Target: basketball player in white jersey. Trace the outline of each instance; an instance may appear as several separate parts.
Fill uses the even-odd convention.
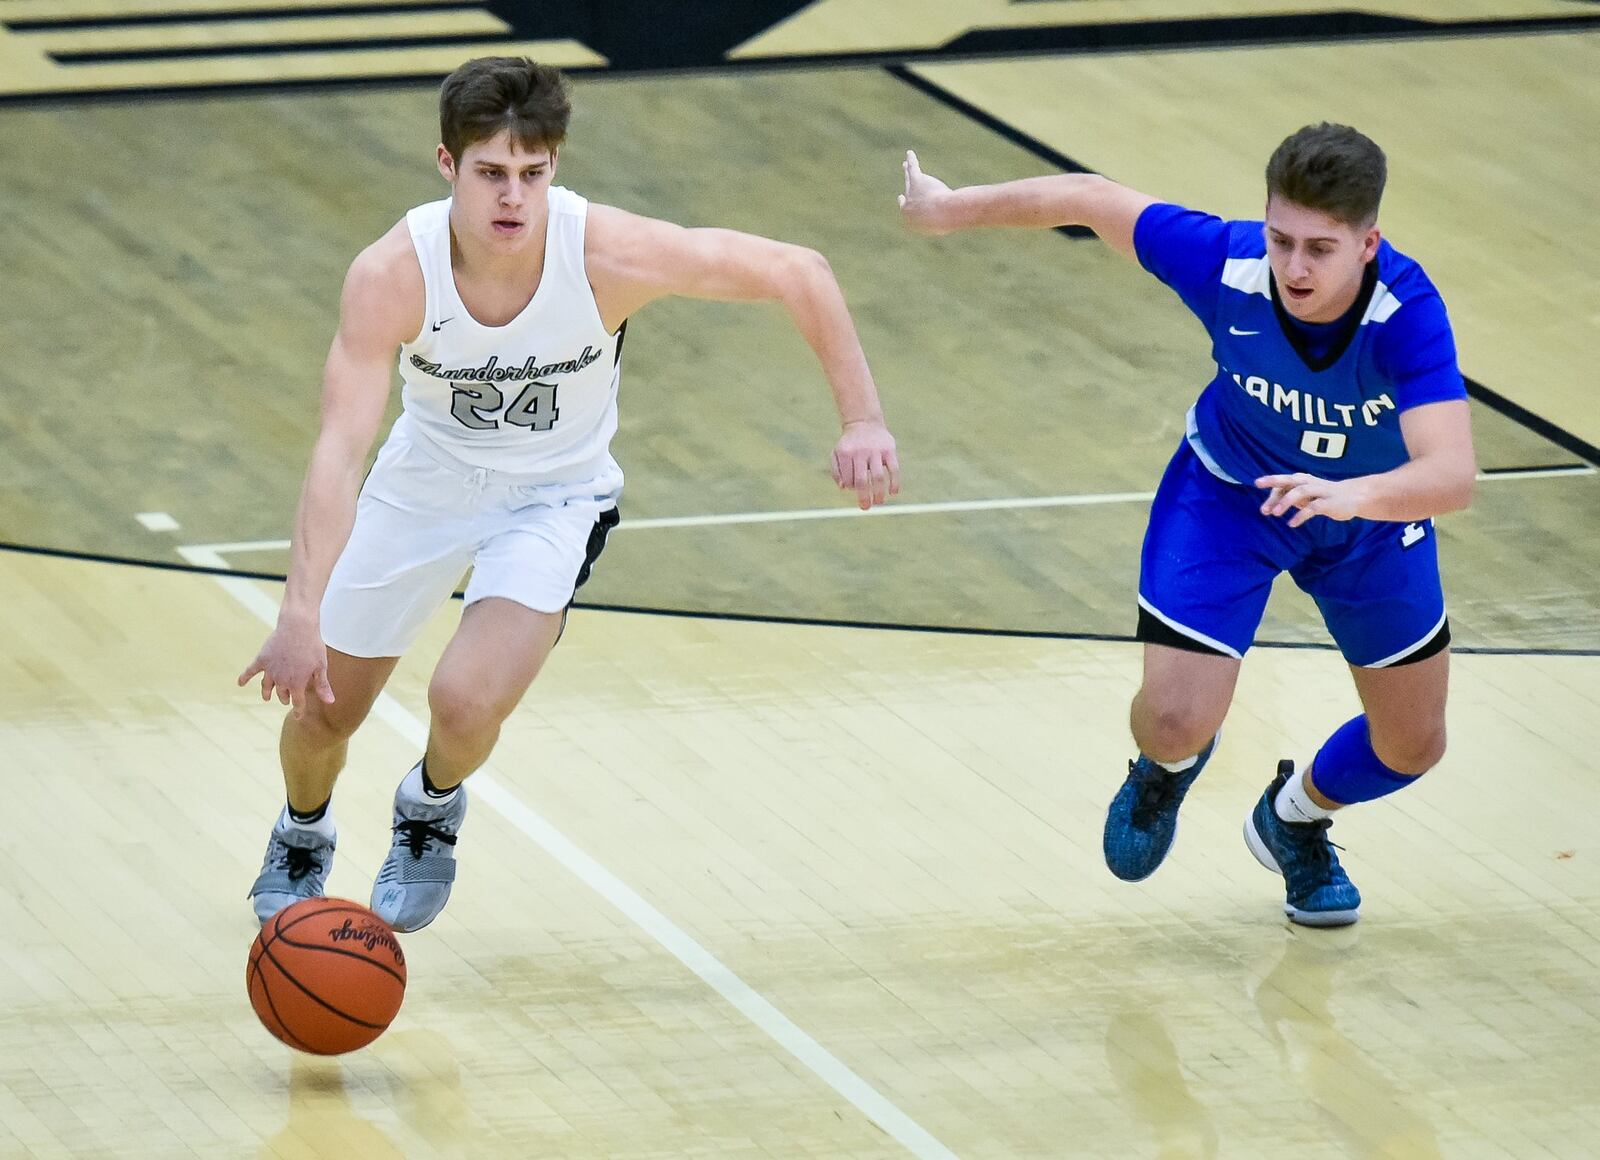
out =
[[[343,289],[340,324],[325,365],[321,424],[297,511],[289,575],[277,625],[238,683],[262,677],[262,697],[292,705],[279,741],[287,794],[250,897],[261,922],[298,899],[322,895],[337,839],[328,803],[348,745],[401,656],[470,565],[463,616],[429,683],[430,729],[426,750],[395,795],[392,847],[374,882],[372,907],[399,931],[420,930],[443,909],[455,874],[455,847],[468,802],[461,782],[482,764],[561,633],[567,608],[615,525],[623,475],[611,454],[624,324],[637,310],[662,297],[780,301],[817,355],[843,424],[831,461],[834,480],[866,509],[900,490],[895,449],[850,315],[825,259],[809,249],[721,229],[687,229],[596,204],[552,183],[571,108],[559,72],[522,58],[481,58],[464,63],[442,86],[438,164],[452,197],[416,209],[353,260]],[[398,349],[404,409],[363,485],[362,472],[388,398]]]

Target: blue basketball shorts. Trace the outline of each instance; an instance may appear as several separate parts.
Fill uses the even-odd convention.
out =
[[[1299,528],[1288,527],[1289,515],[1268,518],[1259,510],[1268,493],[1253,486],[1228,483],[1211,474],[1185,440],[1169,463],[1153,503],[1141,557],[1139,601],[1143,613],[1197,647],[1241,658],[1253,642],[1275,578],[1284,571],[1314,599],[1335,642],[1350,664],[1363,667],[1389,667],[1434,651],[1449,638],[1432,520],[1407,523],[1354,520],[1339,522],[1316,516]]]

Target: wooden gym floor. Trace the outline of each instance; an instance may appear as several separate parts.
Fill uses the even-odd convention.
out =
[[[332,10],[185,0],[0,0],[0,393],[0,750],[13,821],[0,845],[0,1156],[1591,1156],[1600,1151],[1600,887],[1592,820],[1600,814],[1600,496],[1593,366],[1600,231],[1590,210],[1600,118],[1594,6],[1558,0],[1473,0],[1433,30],[1434,4],[1376,3],[1370,27],[1313,3],[824,0],[728,43],[715,65],[657,70],[502,4],[353,15],[420,43],[358,50]],[[434,197],[431,74],[507,42],[573,66],[577,114],[559,178],[587,196],[683,222],[736,226],[819,246],[845,285],[901,447],[908,489],[890,515],[852,517],[821,474],[832,431],[824,383],[776,310],[679,303],[653,307],[631,326],[618,454],[629,474],[623,521],[552,662],[474,787],[458,892],[438,924],[407,941],[412,987],[396,1025],[369,1050],[332,1062],[293,1056],[257,1026],[243,991],[249,886],[281,788],[274,750],[279,713],[232,686],[277,605],[279,576],[343,264],[409,206]],[[1362,125],[1392,156],[1384,229],[1439,281],[1456,322],[1485,476],[1474,506],[1439,527],[1457,642],[1448,758],[1417,788],[1338,822],[1366,916],[1342,933],[1293,929],[1237,831],[1279,756],[1303,758],[1356,707],[1348,678],[1303,596],[1275,596],[1217,758],[1191,797],[1171,863],[1141,886],[1117,884],[1100,863],[1099,823],[1129,752],[1124,713],[1139,673],[1130,615],[1144,506],[1204,371],[1204,337],[1166,290],[1092,241],[1049,235],[909,239],[893,216],[901,150],[956,183],[1085,166],[1169,197],[1242,217],[1256,211],[1263,158],[1288,130],[1323,116]],[[364,900],[387,837],[387,798],[422,741],[427,674],[459,611],[442,609],[357,741],[335,803],[342,836],[330,892]],[[346,46],[285,49],[316,33]]]

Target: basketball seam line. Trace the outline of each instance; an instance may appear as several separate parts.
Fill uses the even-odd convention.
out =
[[[344,905],[326,906],[315,911],[298,917],[286,925],[281,922],[282,910],[273,920],[274,941],[281,939],[292,946],[304,949],[324,950],[360,958],[389,973],[404,987],[407,981],[407,977],[381,963],[339,948],[300,943],[286,938],[287,932],[307,921],[330,914],[347,914],[373,916],[373,911],[350,900],[328,900],[345,903]],[[401,960],[403,965],[404,955],[401,949]],[[396,933],[390,928],[391,937]]]
[[[264,945],[261,957],[269,959],[285,978],[308,997],[328,1011],[359,1026],[381,1031],[387,1027],[387,1023],[380,1024],[358,1018],[334,1006],[313,992],[290,973],[286,968],[272,953],[269,947]],[[268,997],[270,1005],[270,991],[264,985],[264,992]],[[272,1004],[275,1017],[277,1016],[276,1005]]]
[[[261,980],[261,994],[277,1025],[277,1029],[294,1041],[290,1046],[313,1054],[311,1046],[294,1033],[280,1014],[274,1001],[264,973],[260,970],[259,963],[261,958],[270,956],[267,949],[268,943],[263,941],[261,953],[250,963],[251,972]],[[279,966],[280,973],[287,975],[273,959],[275,965]],[[247,978],[247,992],[251,980]]]
[[[367,963],[388,974],[404,987],[407,981],[398,971],[363,954],[337,947],[319,945],[315,943],[303,943],[292,940],[280,933],[279,938],[273,941],[282,941],[292,947],[334,954],[352,958]]]

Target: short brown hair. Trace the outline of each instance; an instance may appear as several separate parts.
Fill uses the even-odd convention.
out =
[[[554,151],[564,142],[571,111],[565,80],[559,70],[524,57],[480,57],[465,62],[446,78],[440,90],[440,141],[458,164],[466,147],[490,138],[507,129],[520,148],[529,152],[542,148]]]
[[[1386,158],[1380,146],[1352,127],[1324,122],[1301,129],[1284,140],[1274,152],[1266,167],[1267,194],[1323,213],[1350,226],[1365,228],[1375,223],[1386,180]]]

